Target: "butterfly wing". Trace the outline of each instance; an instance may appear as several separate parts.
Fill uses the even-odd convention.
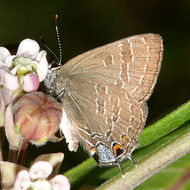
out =
[[[155,85],[160,68],[163,48],[162,43],[162,39],[159,35],[153,34],[144,34],[123,39],[90,51],[76,57],[65,64],[59,72],[59,77],[56,88],[59,91],[64,88],[65,92],[61,99],[63,107],[63,113],[65,121],[60,125],[69,145],[69,150],[76,150],[79,138],[90,153],[96,157],[100,165],[112,165],[130,156],[137,142],[138,137],[144,126],[146,119],[147,111],[146,106],[146,102],[150,96]]]

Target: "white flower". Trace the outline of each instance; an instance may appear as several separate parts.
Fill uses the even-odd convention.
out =
[[[24,39],[19,45],[16,55],[11,55],[8,49],[4,47],[0,47],[0,127],[4,126],[4,115],[7,104],[8,106],[12,102],[19,96],[23,95],[23,91],[30,92],[37,91],[39,87],[39,83],[44,80],[48,72],[48,62],[46,58],[46,51],[40,51],[40,48],[37,42],[31,39]]]
[[[31,39],[26,39],[22,41],[21,42],[19,45],[16,55],[17,56],[19,57],[20,56],[29,58],[34,59],[36,58],[38,53],[40,49],[40,48],[37,42]]]
[[[47,179],[50,174],[52,173],[53,169],[52,165],[48,162],[44,161],[39,161],[35,163],[34,163],[30,169],[28,170],[30,171],[25,170],[21,170],[17,175],[16,179],[14,183],[13,190],[25,190],[29,189],[40,190],[69,190],[70,188],[70,184],[68,180],[65,176],[61,175],[57,175],[50,180]]]
[[[12,61],[13,60],[15,56],[11,56],[10,52],[8,51],[9,50],[3,47],[0,47],[0,66],[9,67],[7,68],[11,67]]]
[[[16,91],[19,87],[23,89],[24,91],[28,92],[35,91],[37,90],[39,86],[39,82],[43,81],[45,78],[48,72],[48,62],[46,58],[46,51],[42,50],[40,52],[40,48],[37,42],[31,39],[24,39],[19,45],[16,55],[11,55],[7,48],[3,48],[5,47],[0,47],[0,84],[12,91]]]

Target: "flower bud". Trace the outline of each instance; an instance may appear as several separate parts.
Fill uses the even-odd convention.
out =
[[[23,77],[23,85],[22,87],[25,92],[30,92],[35,91],[37,90],[39,86],[39,82],[38,77],[35,73],[31,73]]]
[[[33,143],[33,144],[40,145],[44,144],[50,137],[54,135],[57,130],[58,130],[62,114],[61,107],[57,102],[48,96],[41,92],[33,92],[27,94],[23,96],[18,100],[14,106],[13,110],[13,114],[16,132],[23,138]]]

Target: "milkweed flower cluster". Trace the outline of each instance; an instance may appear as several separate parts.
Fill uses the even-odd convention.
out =
[[[1,84],[0,93],[0,126],[5,126],[6,135],[11,149],[17,150],[19,146],[20,142],[19,134],[21,138],[25,138],[27,133],[27,139],[40,144],[44,144],[48,138],[52,136],[57,130],[59,126],[60,111],[59,107],[53,99],[51,99],[46,95],[42,93],[33,94],[30,92],[38,91],[39,83],[44,80],[48,72],[48,62],[46,56],[46,51],[40,49],[39,44],[35,41],[31,39],[25,39],[19,44],[18,49],[16,55],[11,55],[8,49],[4,47],[0,47],[0,86]],[[21,125],[23,120],[26,122],[25,126]],[[32,94],[27,96],[27,94],[23,96],[26,92]],[[43,122],[37,121],[40,117]],[[19,106],[19,112],[13,110],[17,110]],[[22,127],[22,131],[18,129]],[[34,133],[35,129],[38,132]],[[15,121],[15,114],[17,116]],[[22,100],[17,100],[20,98]],[[48,116],[54,114],[50,117]],[[34,134],[31,136],[32,132]]]
[[[11,55],[8,49],[4,47],[0,47],[0,127],[4,126],[4,113],[7,105],[8,105],[14,100],[25,92],[32,92],[37,90],[40,82],[44,80],[48,72],[48,62],[46,56],[46,51],[40,49],[39,44],[35,41],[31,39],[25,39],[19,44],[17,52],[15,55]]]
[[[48,176],[52,173],[53,169],[52,165],[49,163],[45,161],[39,161],[32,165],[32,167],[28,170],[30,171],[24,170],[22,170],[17,174],[16,179],[13,188],[13,190],[21,190],[25,189],[44,190],[68,190],[70,189],[70,185],[68,180],[65,176],[61,175],[57,175],[52,178],[53,179],[48,180]]]
[[[39,86],[39,82],[43,81],[45,78],[48,72],[48,62],[46,58],[46,51],[42,50],[40,52],[40,48],[37,42],[31,39],[26,39],[20,42],[16,55],[11,55],[8,49],[4,47],[0,47],[0,84],[12,91],[18,90],[20,88],[24,90],[26,92],[36,91],[37,90]]]
[[[63,175],[57,175],[57,169],[58,171],[60,165],[63,160],[63,153],[50,153],[52,154],[47,154],[39,156],[34,162],[34,164],[29,168],[25,168],[15,164],[6,162],[0,162],[1,176],[2,180],[1,183],[4,189],[15,190],[25,190],[29,189],[34,190],[69,190],[70,188],[70,184],[68,178]]]
[[[4,126],[7,139],[9,143],[9,153],[17,151],[17,162],[15,158],[9,162],[0,161],[1,183],[2,189],[17,190],[28,190],[26,189],[45,190],[70,190],[70,185],[68,179],[62,175],[56,175],[56,172],[63,159],[63,153],[57,153],[46,155],[36,159],[30,169],[24,167],[20,165],[22,162],[23,156],[29,142],[37,146],[44,145],[49,140],[53,139],[57,141],[60,139],[55,136],[56,131],[59,129],[62,113],[62,109],[59,103],[47,95],[41,92],[37,92],[40,83],[45,79],[48,72],[48,62],[46,56],[46,51],[41,50],[37,42],[31,39],[25,39],[19,44],[17,52],[15,55],[11,55],[8,49],[4,47],[0,47],[0,127]],[[17,164],[11,163],[16,162]]]

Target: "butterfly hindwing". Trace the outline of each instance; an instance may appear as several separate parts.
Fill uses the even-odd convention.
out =
[[[105,158],[103,157],[98,161],[103,162],[109,157],[108,164],[122,160],[126,158],[130,155],[137,143],[138,137],[142,130],[145,124],[147,112],[146,106],[146,102],[151,94],[157,79],[161,64],[163,47],[162,46],[162,38],[156,34],[144,34],[123,39],[87,52],[67,62],[60,70],[56,88],[60,92],[60,88],[64,88],[65,92],[61,99],[65,116],[69,123],[69,129],[62,125],[64,135],[71,140],[67,140],[70,144],[71,149],[75,150],[80,139],[89,152],[93,150],[101,157],[103,152],[109,156]]]

